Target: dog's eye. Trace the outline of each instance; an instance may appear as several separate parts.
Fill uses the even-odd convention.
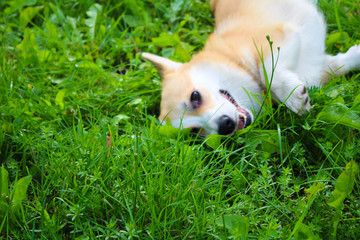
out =
[[[191,128],[190,133],[200,138],[204,138],[206,136],[206,132],[203,128],[193,127],[195,128]]]
[[[199,128],[192,128],[190,131],[192,134],[197,135],[199,134],[201,129]]]
[[[200,106],[201,102],[201,96],[199,92],[197,91],[193,91],[195,92],[192,92],[190,100],[194,108],[198,108]]]

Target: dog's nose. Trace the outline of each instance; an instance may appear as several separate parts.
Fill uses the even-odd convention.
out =
[[[231,133],[235,130],[235,122],[229,117],[225,115],[224,115],[220,117],[219,122],[219,126],[218,133],[221,135],[227,135]]]

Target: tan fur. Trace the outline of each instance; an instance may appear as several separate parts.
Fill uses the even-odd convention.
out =
[[[184,98],[188,98],[191,94],[194,89],[193,85],[189,78],[188,73],[189,65],[185,65],[176,72],[177,73],[171,72],[161,77],[166,80],[163,81],[162,90],[162,98],[167,99],[167,101],[162,101],[160,108],[160,114],[159,118],[162,120],[166,120],[167,117],[172,119],[184,113],[185,107],[180,109],[180,111],[175,110],[173,107],[180,104]],[[201,114],[214,106],[214,104],[211,99],[206,89],[196,89],[202,92],[202,96],[204,103],[201,107],[194,112],[190,112],[189,115]],[[176,88],[170,87],[168,86],[173,86],[176,85]]]
[[[184,70],[181,71],[177,72],[166,73],[162,74],[162,78],[167,80],[163,81],[162,88],[162,98],[168,99],[168,101],[162,101],[160,107],[160,114],[159,118],[162,120],[167,120],[164,118],[169,117],[171,120],[175,116],[179,115],[180,113],[172,109],[181,102],[181,99],[190,94],[193,85]],[[176,89],[169,87],[174,85],[174,81],[180,81],[176,83]],[[182,112],[185,110],[183,108]]]

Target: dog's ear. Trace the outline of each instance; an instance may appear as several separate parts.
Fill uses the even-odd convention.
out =
[[[166,58],[158,56],[153,54],[147,53],[142,53],[142,57],[143,57],[151,62],[157,69],[162,79],[165,79],[165,75],[180,68],[183,64],[181,63],[175,62]]]

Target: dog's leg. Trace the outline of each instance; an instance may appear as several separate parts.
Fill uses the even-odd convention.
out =
[[[270,88],[272,95],[276,99],[283,103],[291,110],[296,113],[300,115],[307,111],[311,109],[310,103],[310,99],[304,82],[300,78],[296,72],[299,62],[299,58],[301,47],[300,41],[300,37],[298,33],[294,32],[290,41],[286,45],[281,48],[280,53],[280,59],[277,64],[274,71],[274,75],[272,77],[269,72],[273,67],[273,62],[272,58],[268,58],[265,62],[265,67],[267,71],[268,79],[272,79]]]
[[[311,106],[310,103],[310,99],[306,88],[303,82],[299,79],[298,75],[290,70],[286,70],[279,68],[275,73],[271,90],[275,98],[284,103],[291,110],[301,115],[306,111],[310,110]],[[352,47],[345,53],[341,53],[334,56],[326,55],[326,68],[322,78],[323,84],[326,84],[332,73],[338,76],[343,74],[350,70],[356,69],[360,69],[360,44]]]
[[[360,69],[360,45],[355,45],[350,48],[346,53],[340,53],[334,56],[328,55],[326,57],[325,70],[323,74],[322,80],[323,84],[326,84],[332,75],[339,76],[345,73],[350,70],[356,69]]]
[[[280,70],[275,73],[271,87],[271,90],[273,97],[282,102],[292,111],[301,115],[306,111],[310,110],[311,106],[310,103],[310,99],[306,88],[303,82],[299,79],[298,75],[291,71],[287,70],[277,69]]]

